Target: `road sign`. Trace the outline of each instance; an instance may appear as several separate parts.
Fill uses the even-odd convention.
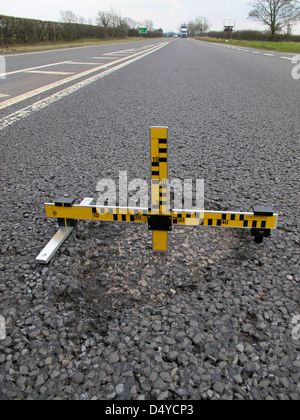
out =
[[[146,27],[143,27],[139,28],[139,34],[147,34],[148,29]]]

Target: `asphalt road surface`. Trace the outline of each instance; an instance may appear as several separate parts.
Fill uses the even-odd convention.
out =
[[[1,200],[0,205],[0,319],[6,328],[0,340],[0,399],[152,399],[173,400],[224,399],[299,399],[300,395],[299,154],[300,122],[299,110],[300,80],[292,77],[293,57],[289,54],[209,44],[189,39],[164,39],[7,56],[5,79],[0,79]],[[175,228],[170,235],[167,255],[153,254],[150,233],[145,226],[81,222],[47,267],[36,264],[35,258],[57,229],[55,221],[46,219],[43,204],[63,195],[72,196],[79,202],[85,197],[95,197],[98,180],[105,178],[119,179],[119,171],[128,171],[128,179],[149,179],[149,126],[169,126],[169,179],[202,178],[205,183],[205,208],[213,210],[251,211],[254,205],[271,206],[279,215],[278,229],[263,244],[257,245],[246,230],[207,228]]]

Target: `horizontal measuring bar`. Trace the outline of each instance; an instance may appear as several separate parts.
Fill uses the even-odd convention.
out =
[[[176,209],[162,216],[171,216],[173,225],[207,226],[218,227],[247,228],[255,228],[276,229],[278,216],[275,212],[273,215],[262,215],[251,212],[243,212],[198,210],[187,210]],[[58,206],[53,203],[45,204],[47,218],[54,218],[84,220],[93,220],[106,221],[148,223],[148,217],[156,213],[152,213],[145,208],[136,208],[118,207],[87,205],[80,204],[67,207]]]
[[[192,210],[181,210],[175,209],[172,213],[173,219],[171,223],[181,225],[190,225],[194,226],[201,225],[206,226],[240,228],[257,228],[276,229],[278,214],[268,215],[258,215],[250,212],[212,211],[203,210],[198,211]]]
[[[81,220],[91,220],[108,221],[129,222],[148,223],[148,209],[117,207],[100,207],[93,205],[83,206],[85,205],[73,205],[70,207],[66,207],[58,206],[53,203],[47,203],[45,206],[47,217],[52,218],[72,219]]]

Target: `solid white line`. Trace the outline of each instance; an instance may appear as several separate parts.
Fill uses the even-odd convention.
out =
[[[26,71],[26,73],[40,74],[57,75],[67,75],[74,74],[74,72],[61,72],[49,71],[33,70],[31,71]]]
[[[34,90],[10,99],[1,103],[0,106],[0,110],[25,100],[54,88],[55,88],[72,81],[103,69],[115,64],[119,63],[127,59],[127,57],[123,58],[120,58],[109,63],[101,65],[85,71],[63,79],[53,83],[46,85]],[[145,53],[139,52],[130,57],[134,57]],[[152,48],[149,50],[151,51],[154,49]]]
[[[56,65],[67,64],[68,62],[69,61],[65,61],[63,62],[59,62],[46,65],[42,65],[42,66],[35,67],[19,70],[6,73],[0,74],[0,78],[2,76],[6,76],[15,74],[29,71],[43,68],[47,67],[58,66]]]
[[[121,69],[126,66],[135,62],[157,51],[162,48],[168,44],[168,42],[165,42],[156,47],[142,53],[136,54],[135,53],[135,57],[120,64],[119,64],[112,68],[104,71],[84,80],[47,97],[28,106],[5,117],[0,120],[0,131],[6,127],[11,125],[20,120],[28,116],[34,112],[38,111],[63,98],[94,82],[100,79],[105,77],[110,74]],[[124,61],[124,59],[117,61]]]

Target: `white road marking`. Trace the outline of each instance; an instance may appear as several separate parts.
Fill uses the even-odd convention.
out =
[[[95,66],[100,64],[101,63],[93,62],[70,62],[67,64],[74,65],[95,65]]]
[[[99,59],[103,60],[106,59],[110,60],[112,58],[110,57],[104,57],[100,56],[102,57],[90,57],[93,59]]]
[[[10,97],[9,96],[11,95],[3,94],[0,93],[0,98]]]
[[[122,50],[120,51],[113,52],[107,53],[102,54],[105,55],[103,56],[118,54],[125,54],[123,53],[127,54],[126,50]]]
[[[24,69],[19,70],[5,73],[4,74],[0,74],[0,78],[2,76],[6,76],[16,74],[25,72],[39,69],[47,67],[58,66],[56,65],[67,64],[68,62],[69,61],[65,61],[63,62],[59,62],[46,65]]]
[[[238,50],[246,52],[250,52],[254,54],[262,54],[266,56],[275,57],[276,57],[276,54],[272,53],[264,53],[261,51],[259,51],[251,50],[250,47],[245,47],[241,49],[234,47],[232,47],[228,45],[216,43],[211,42],[207,42],[208,44],[221,47],[230,48],[234,50]],[[293,57],[281,56],[280,57],[281,59],[292,60],[293,60]],[[277,56],[278,58],[278,55]]]
[[[63,72],[49,71],[33,70],[31,71],[26,71],[26,73],[42,74],[55,75],[67,75],[74,74],[74,72]]]
[[[28,116],[34,112],[38,111],[63,98],[94,82],[100,79],[105,77],[110,74],[121,69],[126,66],[135,62],[157,51],[162,48],[168,44],[168,42],[160,44],[156,47],[142,53],[136,54],[135,53],[135,57],[128,60],[123,63],[119,64],[112,68],[104,71],[82,81],[60,91],[32,104],[1,119],[0,120],[0,131],[6,127],[11,125],[20,120]],[[124,59],[121,59],[116,61],[118,62],[124,61]]]
[[[5,101],[0,104],[0,110],[25,100],[54,88],[58,87],[62,85],[93,73],[108,67],[111,65],[119,63],[127,59],[124,57],[106,64],[101,64],[101,65],[85,71],[63,79],[53,83],[46,85],[34,90],[21,95],[15,97]],[[134,57],[145,53],[138,52],[130,57]],[[154,49],[152,48],[150,51]]]

